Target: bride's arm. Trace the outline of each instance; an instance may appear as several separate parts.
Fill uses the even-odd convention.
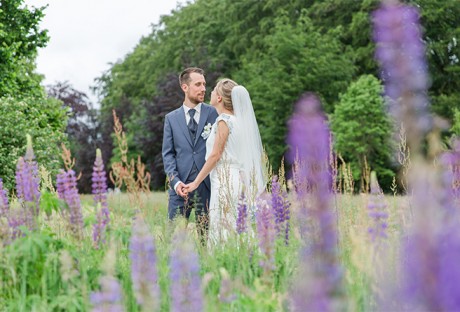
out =
[[[214,143],[213,148],[206,161],[203,167],[196,178],[193,182],[186,185],[187,191],[190,192],[196,189],[203,180],[208,176],[211,171],[216,165],[222,156],[229,134],[229,130],[228,126],[224,121],[220,120],[217,125],[217,131],[216,138]]]

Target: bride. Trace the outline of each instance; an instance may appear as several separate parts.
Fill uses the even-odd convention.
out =
[[[228,234],[236,231],[237,205],[239,196],[244,190],[246,198],[252,193],[253,199],[265,189],[265,184],[262,165],[263,153],[261,139],[251,100],[247,89],[230,79],[225,78],[219,81],[211,94],[210,104],[215,107],[219,115],[211,129],[206,145],[206,162],[194,181],[186,185],[187,193],[195,190],[202,181],[210,174],[211,186],[211,195],[209,207],[209,237],[211,245],[224,241],[228,238]]]

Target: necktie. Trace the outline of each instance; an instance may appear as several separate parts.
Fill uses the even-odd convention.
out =
[[[190,133],[193,144],[195,141],[197,128],[198,126],[194,118],[196,111],[195,109],[190,109],[189,112],[190,120],[188,124],[188,126]]]

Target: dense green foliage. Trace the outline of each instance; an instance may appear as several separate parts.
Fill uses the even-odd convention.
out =
[[[379,173],[379,179],[384,186],[390,186],[393,175],[390,161],[392,153],[390,140],[393,127],[386,111],[382,95],[383,89],[378,79],[371,75],[364,75],[350,85],[346,92],[340,98],[340,100],[336,107],[331,119],[331,129],[335,134],[335,149],[352,168],[354,180],[358,182],[368,173],[362,172],[365,166]],[[364,188],[364,183],[359,187]]]
[[[2,97],[0,101],[0,177],[3,179],[7,189],[11,189],[14,184],[16,165],[19,157],[25,155],[26,143],[26,134],[30,134],[33,138],[34,150],[37,161],[55,174],[60,166],[60,143],[65,140],[64,132],[65,128],[66,113],[62,108],[62,103],[54,99],[38,98],[31,97],[19,100],[11,97]]]
[[[333,32],[321,34],[314,26],[304,10],[296,25],[291,25],[287,14],[275,19],[272,33],[264,37],[261,42],[262,48],[249,53],[243,58],[243,63],[240,70],[235,74],[238,81],[242,81],[251,93],[252,100],[257,113],[262,139],[275,170],[277,169],[286,149],[284,142],[286,134],[286,120],[291,116],[293,104],[305,90],[314,90],[322,96],[325,107],[331,109],[340,91],[345,90],[347,83],[353,75],[353,64],[342,54],[341,46]]]
[[[235,79],[250,91],[260,125],[261,136],[273,167],[277,171],[285,151],[286,121],[292,110],[293,105],[302,93],[309,91],[318,93],[327,112],[332,113],[339,102],[340,94],[345,92],[348,86],[360,76],[369,74],[379,77],[378,68],[374,58],[374,44],[372,40],[371,13],[380,3],[376,0],[345,1],[339,0],[313,1],[309,0],[283,1],[279,0],[265,1],[198,0],[178,7],[153,27],[151,34],[141,39],[133,51],[99,78],[98,91],[102,98],[101,110],[102,134],[107,149],[102,154],[112,158],[112,109],[116,110],[129,135],[129,146],[133,154],[140,154],[152,173],[154,189],[164,186],[164,174],[162,170],[160,141],[164,114],[182,104],[183,97],[176,77],[185,66],[200,66],[206,70],[209,90],[213,89],[216,79],[225,76]],[[430,91],[434,111],[450,121],[453,107],[458,107],[460,74],[458,70],[459,48],[458,44],[460,4],[456,1],[413,0],[421,9],[430,70],[433,82]],[[388,176],[389,172],[376,168],[379,176]],[[359,159],[352,159],[350,154],[349,160],[359,165]],[[382,158],[377,167],[384,166]],[[384,177],[382,184],[388,183]]]
[[[24,155],[26,140],[26,134],[30,134],[34,142],[35,153],[38,161],[50,171],[55,172],[59,166],[60,155],[59,151],[60,143],[65,141],[64,131],[66,126],[67,111],[60,102],[53,99],[47,99],[44,88],[40,84],[43,77],[36,73],[35,61],[38,49],[44,47],[48,41],[47,31],[39,29],[39,24],[44,15],[44,8],[30,8],[24,5],[24,0],[1,0],[0,5],[0,176],[4,181],[7,188],[11,190],[14,182],[14,174],[18,157]]]
[[[454,115],[453,117],[453,121],[451,129],[452,134],[457,137],[460,137],[460,110],[456,108],[453,111]]]
[[[431,97],[433,111],[452,122],[453,110],[460,108],[460,45],[458,41],[460,36],[460,2],[453,0],[442,1],[432,0],[412,0],[406,2],[418,4],[421,8],[421,21],[424,28],[424,39],[427,45],[427,54],[429,69],[431,76],[432,83],[429,93]]]

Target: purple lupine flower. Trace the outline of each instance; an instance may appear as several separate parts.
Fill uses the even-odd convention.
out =
[[[439,268],[438,278],[440,287],[437,289],[439,293],[439,301],[443,311],[460,311],[460,287],[458,284],[460,277],[460,268],[458,265],[458,259],[460,259],[460,237],[457,223],[457,226],[450,226],[448,231],[443,231],[442,235],[439,237],[438,244],[439,249],[438,253],[440,256],[438,270]]]
[[[460,288],[457,283],[460,278],[460,271],[456,262],[460,253],[459,217],[460,213],[455,209],[452,191],[451,192],[452,177],[447,169],[443,166],[432,167],[428,164],[415,163],[411,175],[412,205],[417,208],[414,212],[414,223],[407,238],[403,243],[402,256],[403,261],[402,265],[403,279],[401,296],[398,298],[400,306],[407,307],[412,310],[429,310],[452,311],[460,310]]]
[[[242,191],[239,198],[237,209],[238,215],[237,213],[236,229],[238,234],[246,233],[247,232],[248,224],[247,225],[248,219],[248,205],[246,197],[244,191]]]
[[[300,194],[299,199],[304,210],[306,208],[306,196],[310,197],[312,209],[308,213],[304,213],[304,216],[309,215],[315,217],[320,224],[321,238],[319,242],[322,251],[335,253],[336,245],[336,235],[334,223],[333,213],[330,206],[331,202],[332,186],[331,170],[329,161],[330,151],[330,132],[324,115],[321,110],[321,104],[318,98],[314,94],[306,93],[298,102],[296,106],[296,110],[289,123],[289,129],[288,144],[292,147],[288,156],[291,162],[298,162],[299,165],[297,174],[308,183],[308,194]]]
[[[93,225],[93,244],[96,249],[98,249],[99,248],[101,244],[105,243],[105,237],[106,229],[110,219],[109,215],[109,211],[108,208],[99,208],[100,205],[98,203],[98,209],[96,218],[96,222]]]
[[[203,294],[201,287],[201,279],[199,274],[200,270],[198,255],[192,242],[188,240],[188,236],[186,231],[182,230],[177,232],[174,236],[173,241],[173,248],[170,255],[170,277],[171,311],[175,312],[190,311],[195,312],[204,310]]]
[[[256,212],[256,218],[257,234],[259,243],[259,247],[262,253],[263,257],[259,264],[264,269],[264,273],[267,277],[276,267],[275,266],[274,253],[275,255],[275,240],[276,236],[275,221],[275,217],[272,209],[270,206],[270,199],[268,194],[264,193],[259,196],[257,200],[257,204],[258,208]]]
[[[10,230],[10,236],[12,240],[13,240],[23,235],[23,233],[19,227],[24,226],[28,227],[31,212],[23,208],[19,208],[21,209],[13,209],[9,211],[7,218],[8,222],[8,226]]]
[[[328,202],[330,199],[330,194],[332,187],[332,180],[330,172],[329,158],[330,154],[330,134],[325,116],[321,111],[321,104],[318,98],[313,94],[306,92],[298,102],[296,106],[296,111],[289,121],[289,130],[288,143],[291,148],[288,154],[288,158],[293,164],[296,160],[296,156],[301,163],[298,174],[303,176],[306,180],[309,186],[310,191],[318,194],[320,202]]]
[[[0,177],[0,217],[5,216],[6,216],[9,210],[9,204],[7,191],[4,189],[3,182],[3,181]]]
[[[159,306],[160,293],[158,281],[157,262],[156,249],[153,237],[149,232],[148,228],[142,217],[139,214],[134,223],[132,229],[132,234],[129,247],[130,251],[131,267],[131,274],[133,286],[133,290],[138,304],[144,307],[145,310],[151,310],[155,311]]]
[[[100,278],[101,291],[91,293],[90,298],[91,303],[93,306],[92,312],[104,312],[108,311],[113,312],[120,312],[124,311],[122,300],[122,290],[120,285],[117,279],[110,275],[106,275]]]
[[[380,188],[375,171],[371,172],[370,192],[370,196],[368,206],[368,214],[371,220],[371,225],[368,230],[370,234],[372,242],[376,242],[387,237],[386,231],[387,227],[387,221],[388,217],[387,206],[384,200],[383,192]]]
[[[94,199],[96,206],[99,202],[101,205],[101,207],[106,208],[108,207],[107,200],[107,179],[102,158],[101,151],[100,149],[96,149],[96,157],[93,168],[92,179],[92,191]]]
[[[402,123],[407,131],[407,141],[413,157],[409,183],[414,214],[413,224],[407,237],[402,244],[402,291],[399,291],[399,309],[428,311],[432,310],[449,311],[460,310],[460,288],[457,283],[460,278],[460,271],[457,264],[460,253],[460,237],[458,233],[459,222],[458,209],[454,206],[455,186],[452,194],[452,176],[441,166],[435,168],[421,156],[422,140],[433,124],[433,119],[428,110],[427,90],[429,86],[424,44],[422,40],[419,10],[415,7],[400,4],[393,1],[382,5],[373,15],[374,29],[374,38],[377,44],[376,56],[382,67],[382,77],[385,83],[386,94],[391,100],[390,108],[398,123]],[[457,162],[453,156],[452,163]]]
[[[104,242],[104,237],[106,228],[110,220],[110,213],[108,208],[107,197],[107,180],[103,162],[100,149],[96,149],[96,158],[93,169],[92,180],[92,189],[96,206],[101,208],[97,212],[97,218],[96,222],[93,226],[93,240],[95,248],[99,248],[100,244]]]
[[[70,169],[66,171],[61,169],[59,174],[57,176],[57,183],[59,187],[59,196],[64,200],[67,205],[69,209],[69,218],[70,226],[72,231],[77,237],[81,237],[82,233],[83,225],[83,221],[81,205],[80,198],[77,187],[77,181],[74,170]]]
[[[290,209],[290,203],[287,198],[287,192],[282,190],[278,180],[277,176],[273,176],[272,181],[272,205],[275,216],[275,227],[278,235],[281,235],[284,231],[284,237],[285,243],[287,246],[289,239],[289,231]]]
[[[427,220],[417,220],[413,230],[403,244],[403,263],[402,267],[403,277],[403,286],[399,304],[409,310],[432,311],[460,311],[460,287],[458,283],[460,276],[460,270],[458,266],[458,260],[460,256],[460,236],[458,231],[459,225],[458,220],[450,223],[436,223],[428,218],[436,218],[436,212],[428,216],[424,216]],[[428,195],[422,198],[427,199],[427,204],[433,204]],[[427,209],[427,207],[417,206],[418,209]],[[458,219],[458,214],[454,217]]]
[[[337,254],[337,237],[335,220],[331,205],[332,187],[331,169],[329,160],[330,152],[330,134],[325,117],[321,109],[321,103],[315,95],[307,93],[297,103],[295,112],[289,122],[288,144],[292,147],[288,156],[290,161],[300,163],[297,174],[308,183],[308,193],[301,193],[298,197],[302,209],[309,211],[302,213],[301,217],[309,216],[315,225],[311,230],[316,229],[315,233],[309,233],[311,237],[311,246],[302,250],[298,278],[295,282],[291,295],[292,309],[298,311],[320,310],[325,311],[333,309],[342,291],[342,276]]]
[[[56,189],[58,196],[58,198],[64,200],[65,198],[65,171],[63,170],[61,170],[60,174],[57,175],[56,184]]]
[[[34,217],[37,217],[39,213],[40,191],[39,189],[40,185],[40,177],[38,171],[38,165],[35,158],[32,146],[32,141],[30,135],[27,135],[27,142],[26,153],[24,157],[20,157],[18,161],[16,173],[16,189],[18,198],[26,208],[31,210]]]
[[[407,141],[412,153],[416,153],[420,147],[420,143],[425,133],[431,129],[432,123],[432,118],[428,111],[427,89],[429,85],[428,68],[425,55],[425,46],[421,36],[422,30],[419,22],[420,16],[417,7],[399,4],[395,1],[389,1],[382,4],[380,8],[373,13],[374,39],[376,43],[376,50],[375,55],[381,66],[381,76],[385,86],[385,92],[390,100],[390,111],[397,121],[397,125],[403,123],[407,133]]]

